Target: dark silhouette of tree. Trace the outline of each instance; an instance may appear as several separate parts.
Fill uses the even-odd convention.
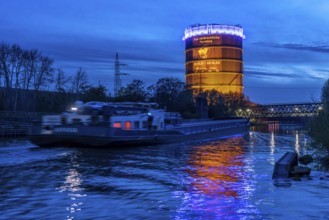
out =
[[[324,84],[322,88],[321,99],[321,100],[323,104],[323,109],[319,110],[319,112],[317,116],[313,119],[311,125],[310,134],[314,141],[313,145],[319,153],[320,157],[319,159],[322,167],[327,170],[329,169],[329,114],[329,78]]]
[[[249,106],[250,106],[251,101],[242,94],[234,93],[223,94],[215,90],[214,90],[204,92],[204,93],[207,98],[208,104],[208,114],[210,118],[218,118],[222,117],[235,116],[237,110],[244,107]]]
[[[55,79],[55,91],[62,92],[68,92],[69,90],[68,84],[72,79],[72,77],[68,77],[66,76],[64,71],[59,68],[56,70]]]
[[[102,85],[100,85],[96,87],[92,87],[88,88],[82,96],[82,101],[86,102],[93,101],[101,101],[105,102],[108,101],[108,97],[106,95],[106,88]]]
[[[189,119],[194,118],[198,118],[197,111],[196,113],[196,108],[194,98],[191,90],[183,90],[178,96],[176,100],[174,101],[172,106],[170,106],[168,110],[170,110],[176,112],[180,112],[183,118]]]
[[[76,99],[79,100],[82,93],[83,93],[91,86],[88,84],[86,71],[82,68],[80,67],[77,71],[76,73],[72,78],[71,84],[72,88],[72,92],[76,94]]]
[[[208,91],[204,92],[204,96],[205,96],[208,102],[208,117],[211,118],[217,118],[221,117],[226,116],[227,109],[225,105],[225,101],[223,95],[216,90],[210,90],[212,91]]]
[[[155,94],[155,101],[160,104],[160,105],[165,106],[170,109],[173,104],[178,97],[183,91],[185,86],[184,82],[183,82],[177,78],[171,77],[165,77],[167,78],[162,78],[158,80],[155,86],[156,91]]]
[[[152,86],[148,86],[146,90],[146,101],[151,102],[156,102],[156,86],[154,85],[150,85]]]
[[[10,63],[11,58],[10,57],[12,53],[11,54],[11,49],[9,45],[2,43],[0,46],[0,60],[1,64],[0,69],[0,76],[4,78],[4,87],[7,88],[11,88],[11,82]]]
[[[35,70],[35,74],[33,74],[33,79],[32,77],[33,83],[33,89],[34,91],[38,91],[42,88],[49,90],[49,86],[53,79],[53,75],[54,71],[53,64],[54,61],[50,58],[45,56],[39,56],[38,62],[36,63]]]
[[[326,110],[329,114],[329,111],[327,111],[329,108],[329,78],[324,84],[321,91],[321,100],[324,105],[324,110]]]
[[[4,98],[4,105],[6,108],[6,110],[11,110],[15,111],[17,106],[18,93],[17,89],[19,89],[20,85],[19,81],[20,79],[21,70],[23,65],[23,61],[22,57],[23,53],[22,49],[17,45],[12,45],[12,46],[2,43],[0,46],[0,77],[4,77],[4,88],[3,92]]]
[[[25,51],[24,54],[24,67],[22,79],[22,85],[23,89],[28,90],[32,88],[32,81],[33,77],[36,72],[36,68],[38,60],[38,59],[41,55],[40,52],[34,49],[35,50]]]
[[[142,102],[146,101],[147,96],[147,92],[145,90],[145,86],[143,81],[134,79],[130,84],[129,83],[126,87],[122,87],[119,92],[119,96],[115,98],[115,101],[125,101],[138,102]]]
[[[33,76],[33,87],[34,95],[33,93],[34,102],[36,102],[39,94],[40,89],[44,89],[44,91],[49,91],[50,87],[49,89],[51,83],[53,79],[53,70],[54,72],[53,63],[54,62],[51,58],[43,56],[40,56],[37,63],[35,73]],[[40,108],[44,107],[40,104]],[[51,100],[47,100],[48,103]],[[47,105],[46,102],[45,105]]]
[[[35,110],[32,103],[36,101],[39,90],[42,89],[47,90],[52,82],[53,76],[53,60],[47,56],[43,56],[38,50],[30,50],[30,51],[21,49],[18,45],[12,45],[1,43],[0,46],[0,86],[2,86],[2,98],[4,110],[15,111],[19,108],[21,110]],[[25,101],[29,99],[29,103]]]
[[[106,90],[104,86],[93,87],[88,84],[86,71],[82,68],[78,69],[74,76],[68,78],[63,71],[59,69],[53,69],[54,61],[49,57],[44,55],[36,49],[29,50],[25,50],[16,45],[11,45],[0,42],[0,109],[10,111],[62,111],[68,103],[81,99],[85,101],[106,101],[110,99],[106,94]],[[185,83],[177,78],[171,77],[166,77],[158,80],[155,84],[150,86],[145,89],[145,84],[140,80],[134,80],[125,87],[121,88],[119,97],[112,98],[113,101],[130,101],[134,102],[143,101],[156,102],[169,111],[177,111],[181,113],[186,117],[191,118],[196,117],[195,99],[198,95],[193,93],[194,91],[185,90]],[[248,100],[243,96],[236,94],[221,94],[215,91],[207,91],[204,94],[208,102],[209,117],[219,117],[229,115],[233,115],[236,109],[248,104]]]
[[[53,92],[48,95],[48,99],[51,101],[49,105],[53,110],[55,112],[57,112],[64,111],[69,103],[73,102],[72,98],[73,94],[69,92],[69,82],[71,81],[71,77],[66,76],[64,71],[58,68],[59,69],[56,69],[53,81],[54,87],[54,92]]]

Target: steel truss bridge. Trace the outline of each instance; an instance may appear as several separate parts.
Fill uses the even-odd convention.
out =
[[[241,117],[252,118],[278,118],[301,117],[311,117],[317,115],[322,109],[322,103],[318,102],[316,103],[310,103],[288,104],[282,104],[264,105],[260,105],[238,110],[236,112],[237,116]]]

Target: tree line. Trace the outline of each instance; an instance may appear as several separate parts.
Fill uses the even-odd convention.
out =
[[[208,114],[208,118],[218,118],[222,117],[235,116],[236,111],[241,108],[247,107],[252,105],[248,98],[241,94],[233,93],[223,94],[215,90],[199,92],[200,91],[193,91],[185,89],[185,83],[179,79],[174,77],[167,77],[159,79],[155,84],[147,87],[143,81],[135,79],[130,83],[120,89],[118,97],[109,97],[104,94],[106,90],[103,86],[93,87],[86,91],[81,99],[84,101],[91,101],[96,99],[100,101],[129,102],[155,102],[168,111],[175,112],[180,112],[184,118],[196,118],[200,117],[198,110],[197,98],[204,99],[207,106]]]
[[[4,111],[51,112],[59,112],[64,111],[75,101],[80,100],[84,102],[93,101],[108,101],[121,102],[125,101],[138,102],[155,102],[169,111],[180,112],[186,118],[199,118],[196,97],[200,97],[206,101],[208,105],[208,117],[215,118],[235,115],[235,111],[239,108],[249,106],[251,102],[242,94],[222,94],[215,90],[202,92],[186,90],[184,82],[177,78],[173,77],[167,77],[159,79],[155,84],[148,86],[142,81],[137,79],[132,80],[132,82],[121,88],[117,97],[113,97],[108,91],[106,87],[100,84],[94,86],[88,82],[88,77],[86,72],[83,68],[79,68],[73,75],[67,76],[63,70],[54,67],[54,60],[36,49],[28,50],[23,49],[16,44],[12,45],[1,43],[0,46],[0,110]]]
[[[324,84],[322,88],[321,95],[321,101],[323,105],[322,109],[320,110],[318,114],[312,121],[310,128],[310,134],[312,138],[313,142],[312,144],[315,148],[316,149],[315,154],[317,158],[320,163],[320,167],[326,170],[329,170],[329,114],[329,78]]]
[[[80,94],[88,88],[87,77],[86,72],[80,67],[73,76],[66,76],[63,70],[54,67],[54,60],[48,56],[44,55],[37,49],[26,50],[15,44],[11,45],[2,42],[0,45],[0,110],[7,111],[49,111],[52,109],[59,110],[62,106],[61,102],[71,101],[75,98],[73,94]]]

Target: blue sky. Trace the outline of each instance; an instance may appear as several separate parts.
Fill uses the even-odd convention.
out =
[[[244,42],[244,92],[251,100],[258,103],[294,103],[318,101],[322,85],[329,77],[329,4],[328,0],[279,0],[275,1],[207,0],[199,1],[177,0],[173,1],[163,0],[145,0],[141,1],[129,0],[46,0],[0,0],[0,42],[15,43],[26,49],[36,48],[55,60],[55,66],[64,70],[67,75],[75,73],[80,66],[86,70],[90,82],[95,84],[100,81],[113,92],[114,61],[116,52],[119,52],[120,61],[129,65],[121,70],[131,75],[122,77],[124,85],[135,79],[143,80],[148,86],[163,77],[178,77],[185,82],[184,49],[183,33],[186,27],[197,23],[239,24],[243,27],[246,38]]]

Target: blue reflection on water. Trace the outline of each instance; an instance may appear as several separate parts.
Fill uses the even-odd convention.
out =
[[[70,162],[72,166],[73,167],[70,167],[66,174],[64,184],[57,189],[61,193],[67,193],[67,195],[71,201],[70,205],[66,207],[67,213],[68,211],[67,219],[70,220],[74,219],[74,217],[72,214],[76,213],[81,211],[81,207],[83,203],[80,198],[86,197],[86,194],[84,194],[84,188],[82,188],[83,183],[82,176],[79,172],[78,170],[79,166],[77,155],[78,154],[71,154],[70,157]]]
[[[3,142],[0,146],[0,219],[326,219],[329,214],[329,198],[323,195],[329,194],[329,180],[319,180],[321,173],[312,171],[312,180],[304,179],[300,182],[288,180],[272,180],[273,164],[287,151],[293,151],[297,149],[302,153],[311,151],[308,147],[310,140],[303,131],[280,133],[276,131],[266,133],[253,131],[246,137],[233,137],[221,140],[158,146],[106,149],[39,148],[27,142]]]
[[[189,165],[185,171],[189,174],[186,180],[187,190],[182,192],[175,192],[174,196],[182,198],[182,203],[177,212],[176,219],[186,219],[200,217],[204,217],[214,219],[230,218],[235,219],[247,216],[252,217],[258,216],[259,212],[254,204],[249,200],[255,190],[254,178],[255,172],[252,161],[245,156],[246,149],[244,149],[245,141],[242,137],[237,138],[232,138],[218,142],[212,142],[195,147],[189,161]]]

